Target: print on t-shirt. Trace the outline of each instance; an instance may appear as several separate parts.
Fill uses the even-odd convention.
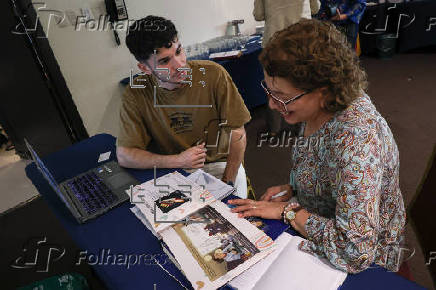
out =
[[[171,114],[169,117],[171,121],[170,126],[175,133],[177,134],[182,133],[188,131],[192,131],[192,113],[178,112]]]

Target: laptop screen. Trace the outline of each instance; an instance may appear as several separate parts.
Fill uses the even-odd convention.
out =
[[[56,181],[48,169],[39,157],[33,148],[28,142],[25,138],[24,140],[26,145],[31,155],[32,160],[34,161],[37,167],[46,180],[47,180],[53,189],[68,207],[70,207],[70,206],[66,201]]]

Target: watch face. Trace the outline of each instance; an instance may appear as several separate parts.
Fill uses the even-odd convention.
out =
[[[288,220],[292,220],[295,219],[296,213],[292,210],[291,210],[286,213],[286,217]]]

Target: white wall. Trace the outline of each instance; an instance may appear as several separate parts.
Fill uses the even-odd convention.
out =
[[[118,112],[120,104],[120,98],[123,88],[117,83],[123,78],[129,75],[130,69],[137,71],[136,62],[124,44],[125,32],[120,32],[121,46],[116,46],[113,31],[90,31],[81,26],[81,31],[75,31],[72,25],[65,26],[67,21],[60,25],[54,23],[55,17],[51,17],[51,23],[49,24],[50,13],[41,9],[38,14],[65,79],[86,128],[91,136],[98,133],[106,132],[116,136],[118,128]],[[162,16],[172,20],[175,24],[184,45],[200,42],[218,36],[224,35],[227,21],[234,19],[244,19],[245,23],[241,27],[242,33],[253,33],[257,23],[252,16],[253,0],[161,0],[157,1],[131,0],[125,0],[130,20],[139,19],[150,14]],[[71,10],[81,16],[80,7],[88,7],[96,14],[96,6],[102,12],[104,8],[104,0],[75,1],[67,0],[45,0],[46,9],[56,9],[62,11]],[[42,6],[35,6],[35,10]],[[98,19],[98,14],[93,16]]]

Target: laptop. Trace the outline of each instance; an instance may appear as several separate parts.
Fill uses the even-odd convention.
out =
[[[25,138],[24,140],[32,159],[41,173],[56,193],[64,203],[79,223],[83,223],[97,217],[127,200],[129,200],[129,196],[126,192],[130,187],[139,184],[137,180],[120,167],[118,163],[114,161],[106,162],[73,178],[69,179],[58,184],[53,176],[32,147]]]

